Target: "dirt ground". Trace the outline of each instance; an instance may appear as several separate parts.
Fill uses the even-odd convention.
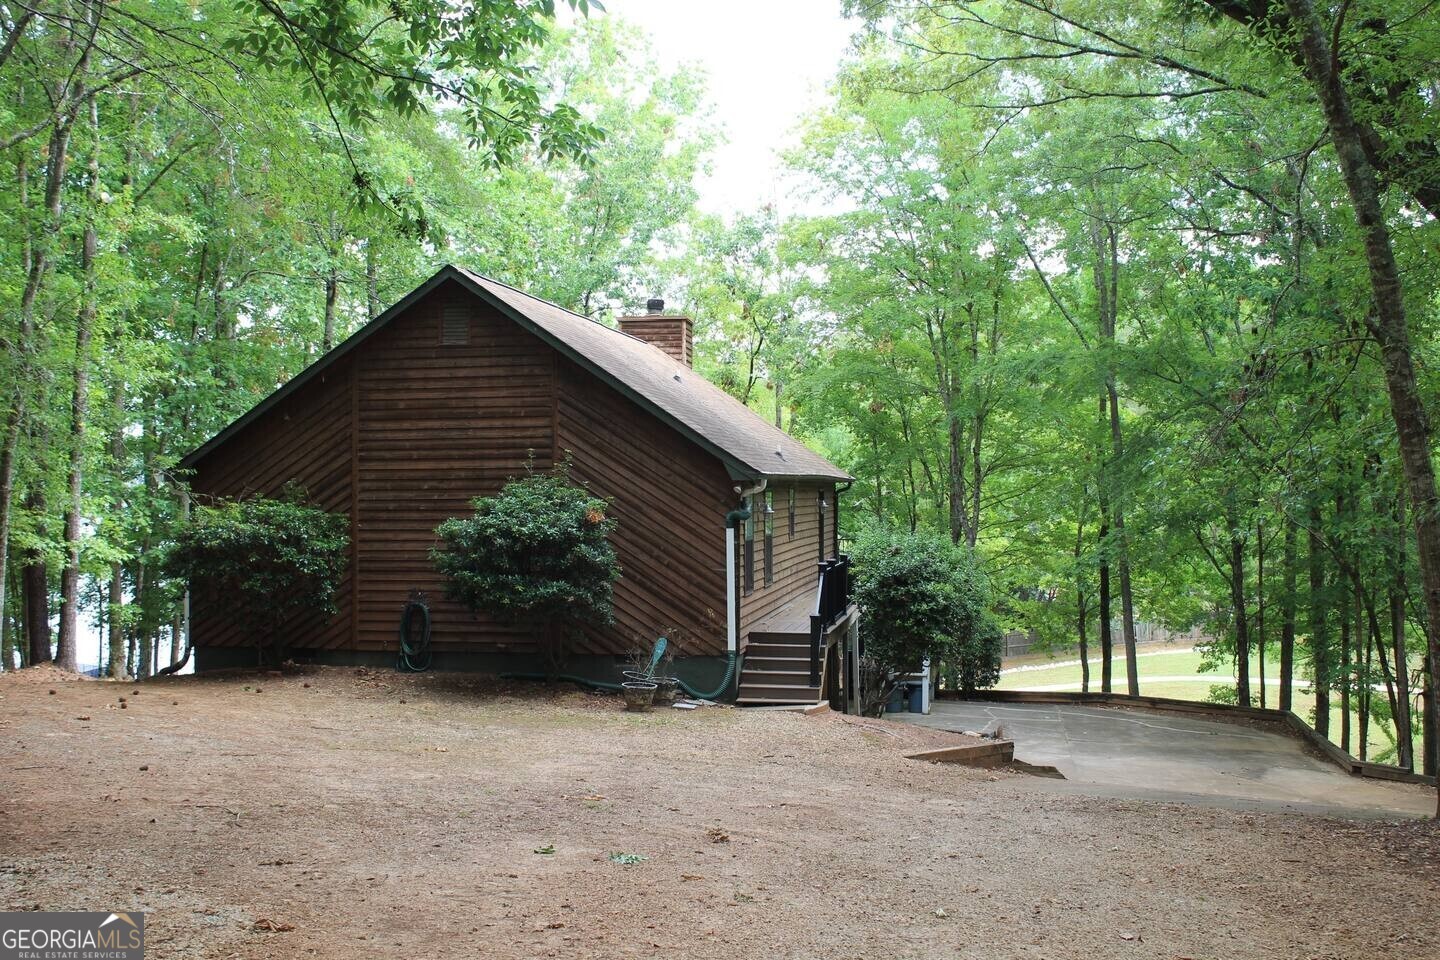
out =
[[[627,716],[613,697],[455,676],[410,676],[336,669],[303,674],[178,678],[125,685],[40,674],[0,676],[0,800],[0,905],[7,909],[124,909],[145,911],[149,958],[789,957],[802,958],[1433,958],[1440,955],[1440,836],[1433,823],[1374,824],[1074,796],[1027,789],[1024,775],[908,761],[901,756],[951,736],[897,724],[716,708]]]

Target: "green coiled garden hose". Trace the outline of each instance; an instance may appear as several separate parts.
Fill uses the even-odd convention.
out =
[[[401,616],[399,628],[399,653],[396,668],[403,672],[425,672],[431,665],[432,656],[430,647],[431,631],[431,616],[424,595],[417,592],[412,594],[407,601]]]

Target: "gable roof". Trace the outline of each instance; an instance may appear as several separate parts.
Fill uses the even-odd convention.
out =
[[[191,468],[226,440],[364,342],[425,295],[446,281],[453,281],[529,331],[725,463],[732,477],[849,481],[850,476],[664,351],[618,330],[454,265],[446,265],[420,286],[180,461],[179,468]]]

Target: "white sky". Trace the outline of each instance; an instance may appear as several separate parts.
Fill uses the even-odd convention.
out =
[[[701,210],[726,215],[774,203],[782,213],[795,212],[802,202],[783,181],[778,151],[792,142],[801,116],[821,102],[856,25],[840,16],[840,0],[730,0],[724,3],[702,3],[691,0],[603,0],[608,11],[648,33],[662,67],[669,70],[686,63],[703,68],[715,116],[727,140],[712,156],[712,173],[699,184]]]

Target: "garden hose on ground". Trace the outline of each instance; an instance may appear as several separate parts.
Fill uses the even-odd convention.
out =
[[[595,680],[574,675],[563,675],[553,676],[545,673],[523,672],[508,672],[500,675],[502,679],[569,682],[596,689],[618,691],[623,689],[622,684],[618,683]],[[727,667],[724,677],[715,690],[707,692],[699,691],[689,684],[677,678],[679,686],[689,697],[706,700],[716,700],[727,692],[733,679],[737,660],[736,654],[732,652],[727,655]]]
[[[716,700],[728,691],[735,672],[737,657],[736,653],[732,651],[727,654],[727,665],[725,674],[715,691],[707,692],[698,691],[693,687],[682,680],[678,682],[680,687],[687,694],[693,698],[707,700]]]
[[[396,668],[403,672],[423,672],[429,669],[432,657],[430,648],[431,630],[430,612],[423,594],[413,591],[402,613],[399,628],[399,653]]]

